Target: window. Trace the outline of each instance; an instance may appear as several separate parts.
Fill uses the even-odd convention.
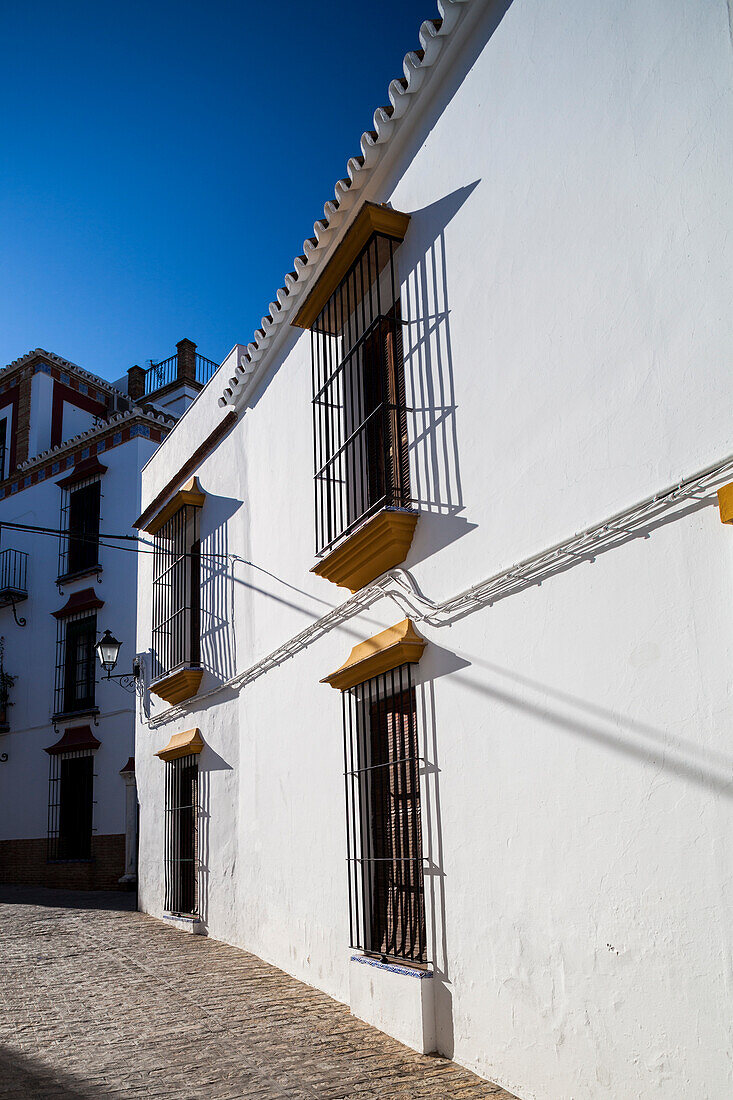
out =
[[[187,504],[175,512],[154,534],[153,629],[154,679],[165,677],[177,668],[200,666],[200,564],[199,507]]]
[[[61,518],[60,529],[65,532],[60,541],[59,576],[65,576],[93,570],[98,567],[99,555],[99,542],[101,487],[100,479],[96,477],[62,489]]]
[[[168,912],[183,915],[193,915],[197,913],[198,897],[197,885],[198,871],[198,771],[197,755],[191,754],[166,762],[166,818],[165,847],[166,893],[165,907]]]
[[[318,554],[330,552],[336,542],[382,508],[408,508],[410,497],[401,318],[395,278],[394,253],[397,242],[390,236],[374,231],[311,325],[315,470],[316,548]]]
[[[420,965],[426,963],[426,947],[418,747],[416,708],[409,664],[404,664],[343,692],[347,815],[347,853],[349,880],[351,946],[380,957]]]
[[[87,711],[95,709],[95,667],[96,615],[84,612],[58,620],[57,633],[57,658],[54,709],[55,715]]]
[[[51,755],[50,760],[48,841],[48,860],[58,860],[91,859],[91,846],[93,827],[93,798],[94,756],[88,749]]]

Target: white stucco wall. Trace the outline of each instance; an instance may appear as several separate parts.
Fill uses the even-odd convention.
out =
[[[33,457],[48,449],[51,445],[52,405],[53,399],[54,379],[48,374],[42,371],[37,371],[31,379],[31,410],[29,430],[28,457]],[[91,426],[91,417],[84,426],[78,430]]]
[[[515,0],[500,21],[488,10],[468,44],[362,196],[412,213],[408,234],[398,253],[410,414],[411,482],[421,516],[406,567],[427,597],[445,598],[733,452],[727,413],[732,329],[729,182],[733,165],[733,66],[726,4],[718,0],[601,4]],[[429,644],[417,672],[421,740],[428,764],[422,782],[429,929],[439,1049],[524,1098],[723,1097],[731,1091],[729,1001],[731,942],[730,766],[733,541],[709,494],[639,537],[446,626],[418,625]],[[174,732],[198,725],[202,732],[202,920],[209,934],[241,945],[342,1000],[350,999],[340,697],[317,681],[343,661],[354,643],[405,617],[395,600],[385,598],[240,691],[225,689],[159,722],[165,705],[150,697],[151,717],[136,729],[141,816],[140,904],[158,916],[163,912],[163,766],[153,755]],[[253,404],[197,473],[207,496],[201,519],[203,552],[236,555],[224,576],[213,561],[204,584],[204,693],[261,658],[347,595],[314,575],[309,337],[291,331]],[[142,505],[147,504],[219,421],[222,379],[210,384],[144,471]],[[141,560],[138,648],[150,650],[150,558]]]
[[[5,640],[5,669],[17,678],[11,692],[10,732],[0,735],[0,752],[8,754],[8,760],[0,765],[0,840],[45,838],[48,821],[48,757],[44,750],[58,740],[66,726],[89,724],[101,743],[95,757],[94,828],[99,836],[125,832],[125,787],[119,772],[134,751],[134,698],[114,683],[97,683],[98,726],[90,717],[60,721],[58,733],[53,727],[56,626],[52,613],[62,607],[73,592],[92,586],[105,606],[97,611],[99,634],[108,626],[123,643],[117,672],[130,669],[135,650],[137,554],[100,546],[101,578],[87,577],[65,584],[61,595],[55,583],[58,572],[58,537],[4,528],[0,550],[9,547],[28,552],[28,599],[18,606],[18,615],[27,619],[24,629],[15,624],[11,607],[0,609],[0,632]],[[140,508],[139,470],[156,444],[139,437],[98,456],[107,469],[102,478],[100,532],[127,533]],[[71,471],[65,470],[54,477],[0,501],[0,524],[10,522],[59,528],[61,492],[56,483]]]

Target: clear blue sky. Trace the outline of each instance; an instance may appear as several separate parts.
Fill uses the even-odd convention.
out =
[[[39,345],[111,380],[133,364],[167,357],[184,335],[194,340],[203,354],[219,362],[235,341],[248,342],[335,187],[378,105],[386,102],[389,79],[401,75],[404,53],[418,46],[419,23],[438,14],[435,0],[369,0],[365,6],[334,0],[311,4],[216,0],[110,3],[97,0],[5,0],[0,12],[0,367]]]

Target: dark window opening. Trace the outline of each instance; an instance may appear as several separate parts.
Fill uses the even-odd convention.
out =
[[[417,717],[409,664],[403,666],[344,692],[345,767],[351,946],[383,958],[425,965],[426,953]]]
[[[93,797],[94,761],[91,753],[87,750],[50,756],[50,765],[48,843],[48,860],[91,860],[91,846],[93,827]]]
[[[183,915],[193,915],[197,914],[198,898],[197,884],[198,872],[198,764],[196,755],[189,755],[166,763],[166,821],[165,844],[166,894],[165,908],[168,912]]]
[[[95,669],[96,615],[82,614],[59,621],[57,632],[57,657],[54,713],[59,714],[87,711],[95,708]]]
[[[174,514],[154,536],[153,615],[153,638],[154,680],[180,667],[200,665],[200,551],[198,506],[185,505]]]
[[[61,536],[60,545],[59,576],[66,576],[93,569],[99,565],[99,549],[101,482],[97,479],[62,491],[61,518],[61,530],[66,533]]]
[[[361,522],[383,508],[409,507],[410,497],[405,390],[400,303],[396,293],[393,239],[375,233],[314,322],[311,331],[312,354],[316,531],[316,551],[323,554]]]

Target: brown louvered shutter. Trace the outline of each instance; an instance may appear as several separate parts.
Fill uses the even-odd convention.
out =
[[[386,956],[424,962],[425,951],[422,853],[415,703],[414,690],[372,702],[370,710],[371,786],[371,827],[374,865],[371,904],[371,950]]]
[[[403,354],[403,342],[400,301],[398,300],[390,311],[384,325],[384,361],[386,369],[389,421],[390,486],[388,492],[387,504],[397,507],[407,507],[410,502],[408,445],[406,403],[406,391]]]

